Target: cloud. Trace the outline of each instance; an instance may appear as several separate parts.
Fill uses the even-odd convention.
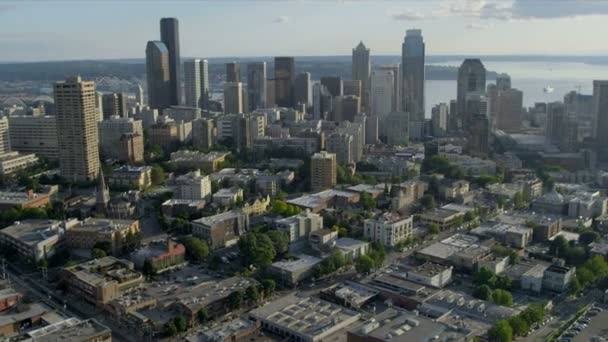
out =
[[[285,16],[279,16],[273,19],[273,23],[281,24],[288,23],[289,21],[289,17]]]
[[[419,12],[410,10],[402,10],[404,11],[390,13],[389,16],[393,18],[394,20],[405,21],[411,21],[422,20],[426,18],[427,17],[423,14]]]

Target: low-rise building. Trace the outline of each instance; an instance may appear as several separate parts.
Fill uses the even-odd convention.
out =
[[[81,320],[76,318],[70,318],[65,320],[57,322],[29,332],[25,335],[29,338],[22,341],[27,342],[52,342],[56,341],[85,342],[112,342],[112,331],[107,327],[94,319]]]
[[[212,195],[212,199],[214,204],[221,206],[228,207],[242,200],[243,198],[243,189],[236,187],[231,188],[225,188],[221,189]]]
[[[131,259],[134,263],[136,268],[145,272],[151,270],[146,268],[147,266],[151,268],[152,273],[161,273],[167,270],[185,263],[185,254],[186,250],[184,245],[168,239],[167,241],[159,241],[153,242],[139,249],[131,254]]]
[[[420,222],[425,225],[437,224],[441,230],[446,230],[463,223],[465,213],[459,211],[446,208],[442,207],[443,208],[438,208],[432,209],[423,213],[419,215]]]
[[[7,337],[14,337],[20,334],[24,327],[37,327],[43,325],[43,315],[51,311],[51,309],[41,304],[35,303],[31,304],[18,304],[0,313],[0,336]]]
[[[295,260],[286,260],[274,262],[268,270],[275,275],[285,286],[296,286],[302,281],[307,279],[313,275],[314,271],[314,267],[322,262],[322,259],[312,256],[304,254],[298,254]]]
[[[449,200],[453,200],[458,198],[458,197],[466,195],[469,191],[470,187],[470,183],[466,180],[448,181],[447,180],[441,184],[440,191],[444,199]]]
[[[202,218],[192,221],[193,231],[194,236],[207,240],[211,249],[214,250],[235,245],[241,236],[246,233],[249,228],[249,215],[240,211],[230,211],[219,214]]]
[[[7,310],[18,304],[23,295],[11,288],[5,288],[0,290],[0,312]]]
[[[141,284],[144,279],[141,273],[134,270],[134,265],[132,262],[108,256],[99,259],[95,259],[81,264],[65,268],[62,275],[62,283],[66,286],[69,293],[77,296],[84,300],[96,305],[106,304],[112,300],[119,298],[125,292]]]
[[[177,187],[177,198],[191,200],[206,200],[210,199],[212,193],[210,176],[202,176],[200,170],[196,170],[180,176],[176,178],[175,183]]]
[[[260,322],[256,322],[249,319],[241,318],[238,318],[224,323],[211,328],[192,332],[184,338],[186,342],[209,342],[213,341],[224,342],[228,342],[232,341],[237,342],[242,342],[255,338],[261,329]]]
[[[334,247],[342,253],[346,257],[354,260],[363,255],[367,254],[370,248],[370,243],[366,241],[363,241],[347,237],[342,237],[335,241]]]
[[[31,190],[28,190],[24,192],[14,192],[0,191],[0,210],[7,210],[13,208],[17,209],[34,208],[44,207],[50,203],[50,193],[36,193]]]
[[[421,264],[412,266],[406,265],[402,265],[405,272],[397,272],[405,279],[421,284],[438,288],[442,288],[451,282],[453,267],[431,262],[425,262]]]
[[[568,285],[574,276],[575,274],[575,267],[567,267],[555,265],[551,265],[545,269],[543,276],[543,280],[542,284],[544,289],[555,292],[563,292],[568,289]]]
[[[134,166],[124,165],[113,170],[109,180],[110,186],[127,187],[139,190],[143,190],[152,185],[151,175],[152,171],[152,167],[148,166]]]
[[[127,133],[120,136],[118,143],[118,160],[134,164],[135,163],[139,163],[144,161],[144,139],[143,134],[137,133]]]
[[[360,201],[360,193],[347,191],[331,189],[315,193],[304,195],[298,198],[290,199],[286,201],[289,204],[297,206],[304,210],[309,210],[315,213],[317,213],[324,209],[330,208],[334,208],[338,209],[347,208],[354,206]]]
[[[251,216],[259,216],[267,213],[270,205],[270,198],[268,195],[265,197],[261,197],[253,198],[245,202],[241,210]]]
[[[290,217],[280,219],[275,221],[275,228],[286,233],[290,244],[296,243],[299,241],[304,241],[309,239],[310,234],[323,228],[323,217],[320,215],[309,211],[305,211]]]
[[[199,169],[205,173],[211,173],[220,170],[227,156],[230,155],[230,152],[220,152],[216,151],[208,153],[186,150],[182,150],[171,153],[171,163],[172,163],[179,167],[190,168],[195,168]]]
[[[9,152],[4,154],[0,155],[0,175],[8,175],[13,174],[21,170],[36,164],[39,160],[35,154],[22,154],[18,152]]]
[[[530,291],[540,293],[542,288],[543,282],[544,273],[547,268],[547,266],[543,264],[536,264],[531,268],[521,275],[520,284],[522,290],[526,291]]]
[[[392,247],[405,240],[413,235],[413,216],[403,217],[395,213],[386,212],[374,218],[365,220],[364,223],[364,236],[375,242],[379,242],[386,246]]]
[[[319,294],[320,298],[343,306],[348,308],[357,309],[361,308],[366,303],[372,300],[378,296],[379,291],[359,283],[349,281],[345,281],[333,285],[322,290]]]
[[[26,220],[17,222],[10,226],[5,228],[0,231],[0,244],[7,249],[11,248],[25,259],[29,259],[35,262],[52,257],[61,246],[63,237],[65,233],[65,226],[63,222],[50,220]]]
[[[196,201],[192,200],[176,199],[170,199],[161,204],[161,212],[166,216],[170,217],[174,217],[180,214],[184,214],[190,215],[194,214],[198,212],[204,208],[206,204],[204,200],[200,200]]]
[[[82,221],[75,220],[67,224],[65,238],[66,246],[73,248],[92,249],[99,242],[107,242],[111,243],[112,251],[112,255],[119,255],[127,245],[129,237],[136,237],[139,233],[139,220],[116,220],[106,219],[88,218]]]

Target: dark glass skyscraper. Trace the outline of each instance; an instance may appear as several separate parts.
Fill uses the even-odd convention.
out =
[[[402,77],[402,107],[403,111],[410,113],[410,122],[420,122],[424,121],[425,107],[425,97],[424,93],[425,75],[425,44],[420,30],[416,29],[406,30],[406,35],[402,47],[402,61],[401,65]]]
[[[266,101],[267,95],[266,91],[267,83],[267,79],[266,62],[254,62],[247,64],[247,84],[248,102],[249,110],[252,111],[261,108],[266,108]]]
[[[164,43],[159,41],[148,41],[146,49],[146,72],[148,92],[148,101],[150,108],[161,110],[167,108],[171,105],[170,100],[170,87],[169,52]]]
[[[274,61],[275,87],[275,101],[278,106],[291,108],[295,105],[294,100],[295,67],[295,62],[294,57],[275,57]]]
[[[179,105],[181,101],[181,65],[179,41],[179,26],[177,18],[162,18],[160,22],[161,40],[165,45],[168,51],[169,58],[170,82],[169,83],[170,105]]]
[[[238,62],[230,62],[225,64],[226,70],[226,82],[241,82],[240,65]]]
[[[362,107],[367,108],[369,104],[370,86],[371,69],[370,54],[370,49],[366,48],[364,44],[360,42],[355,49],[352,50],[352,79],[361,81],[361,85]]]
[[[472,95],[481,95],[485,94],[486,86],[486,70],[480,59],[465,59],[460,67],[458,71],[457,90],[457,106],[458,128],[466,128],[470,123],[470,119],[473,114],[467,107],[468,97]]]

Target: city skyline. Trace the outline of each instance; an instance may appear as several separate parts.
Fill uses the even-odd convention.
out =
[[[89,2],[85,5],[72,2],[57,2],[43,9],[31,2],[4,2],[0,7],[0,17],[7,27],[0,36],[0,43],[4,47],[0,62],[21,61],[88,59],[139,58],[144,54],[140,41],[158,40],[158,19],[162,17],[176,17],[180,22],[181,54],[186,57],[244,57],[282,55],[309,56],[346,55],[358,41],[362,41],[377,55],[399,55],[403,35],[407,29],[414,28],[423,30],[428,49],[427,55],[460,54],[546,54],[553,55],[608,54],[608,48],[596,43],[598,38],[608,34],[608,26],[602,25],[608,14],[608,1],[589,2],[559,1],[551,4],[551,9],[538,13],[543,2],[465,0],[428,1],[408,1],[406,5],[389,1],[314,1],[316,6],[310,6],[308,1],[265,1],[245,2],[241,1],[175,2],[170,3],[133,1],[119,2]],[[37,27],[53,27],[53,31],[26,26],[35,20]],[[259,37],[272,36],[274,44]],[[71,29],[73,23],[82,25],[80,30]],[[361,18],[365,18],[369,25],[359,25]],[[494,44],[496,36],[501,37],[501,44]],[[243,30],[242,27],[256,27],[252,30]],[[106,25],[111,16],[113,25]],[[329,35],[332,39],[317,39]],[[224,37],[231,37],[228,44]],[[115,36],[124,37],[116,41]],[[244,10],[234,11],[237,7]]]

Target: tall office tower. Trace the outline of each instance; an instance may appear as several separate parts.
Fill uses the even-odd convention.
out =
[[[363,156],[363,152],[365,143],[365,130],[364,123],[356,122],[344,121],[339,124],[335,132],[348,134],[352,136],[352,158],[355,163],[361,160]]]
[[[595,116],[595,132],[594,136],[596,140],[597,145],[605,150],[608,145],[608,80],[594,80],[593,85],[593,112]],[[606,156],[602,154],[602,159],[606,158]]]
[[[350,95],[352,96],[339,96],[334,98],[333,103],[332,121],[339,122],[347,121],[354,122],[355,116],[361,112],[361,100],[359,97]]]
[[[212,119],[203,118],[199,118],[192,122],[192,138],[193,146],[203,149],[208,149],[212,147],[214,140],[214,131],[215,125]]]
[[[57,136],[57,124],[54,116],[37,116],[23,115],[21,116],[11,116],[8,118],[9,128],[10,144],[11,150],[23,153],[34,153],[49,160],[58,161],[59,155]],[[0,118],[0,128],[2,124]]]
[[[305,72],[298,74],[295,80],[295,87],[294,91],[295,95],[295,100],[296,104],[304,104],[308,106],[312,105],[312,89],[311,74],[308,72]]]
[[[393,104],[391,110],[394,111],[399,111],[401,108],[402,102],[401,104],[402,82],[401,71],[401,67],[400,63],[393,64],[383,65],[378,68],[380,70],[389,70],[393,72],[394,77]]]
[[[311,191],[316,192],[332,188],[337,184],[337,174],[336,155],[325,151],[313,154],[311,158]]]
[[[379,117],[380,120],[392,111],[394,96],[394,83],[395,76],[392,70],[374,70],[371,75],[371,115]]]
[[[486,70],[480,59],[465,59],[460,67],[458,71],[457,90],[457,114],[458,118],[457,127],[460,129],[468,127],[469,120],[471,116],[467,108],[467,96],[474,94],[480,95],[484,93],[486,89]]]
[[[459,130],[457,125],[458,123],[457,111],[458,109],[457,100],[450,100],[449,107],[448,132],[449,131],[451,132]]]
[[[425,96],[424,92],[425,80],[425,44],[420,30],[416,29],[406,30],[406,35],[402,47],[402,63],[401,61],[402,81],[402,107],[403,111],[410,113],[410,121],[415,122],[423,122],[425,113]]]
[[[326,140],[326,147],[327,151],[336,155],[336,162],[341,165],[348,165],[354,163],[353,148],[353,136],[346,133],[334,132],[329,135]]]
[[[101,122],[103,119],[103,94],[98,92],[97,91],[95,98],[95,108],[98,122]]]
[[[313,87],[313,119],[318,120],[327,120],[333,111],[333,100],[331,95],[325,86],[319,83],[315,83]]]
[[[565,108],[563,102],[553,102],[547,104],[547,118],[545,132],[545,136],[553,143],[558,143],[564,130],[564,127],[566,119]]]
[[[128,116],[127,107],[127,98],[126,94],[122,93],[111,93],[107,94],[102,94],[102,103],[103,119],[105,120],[110,118],[114,116],[122,117],[126,118]]]
[[[276,89],[275,80],[273,79],[267,79],[266,88],[266,106],[269,107],[275,107],[276,105],[276,98],[275,93]]]
[[[225,64],[226,72],[226,82],[241,82],[241,78],[240,65],[238,62],[230,62]]]
[[[171,105],[170,82],[169,53],[167,48],[163,42],[157,41],[148,41],[146,49],[146,73],[148,90],[148,101],[150,108],[162,110],[169,107]]]
[[[185,105],[191,107],[204,109],[208,109],[209,92],[208,61],[204,59],[192,59],[184,62],[184,67]]]
[[[267,79],[266,62],[256,62],[247,64],[247,82],[248,104],[249,112],[261,108],[267,108],[266,102],[267,96],[266,90],[267,88]]]
[[[470,155],[483,158],[487,157],[489,153],[489,123],[486,114],[474,113],[471,118],[469,132],[470,132],[469,137],[468,151]]]
[[[367,125],[369,120],[369,116],[364,113],[360,113],[355,116],[355,118],[354,122],[360,126],[361,130],[361,154],[359,157],[358,162],[362,157],[363,149],[365,145],[366,143],[367,145]]]
[[[169,83],[170,105],[179,105],[181,102],[181,79],[182,75],[181,70],[180,47],[179,42],[179,24],[177,18],[162,18],[160,21],[160,26],[161,40],[165,45],[168,51],[169,57],[169,67],[170,81]]]
[[[431,120],[432,124],[432,135],[438,137],[444,136],[447,132],[448,128],[449,106],[445,103],[440,103],[432,108],[432,116]]]
[[[581,139],[588,137],[593,137],[595,132],[595,117],[593,113],[593,95],[587,95],[581,94],[575,91],[572,91],[564,96],[564,102],[566,115],[570,118],[574,118],[578,123],[578,134]]]
[[[362,82],[359,80],[344,80],[343,83],[343,95],[347,96],[349,95],[356,96],[362,98]],[[368,97],[369,95],[369,90],[368,92]],[[370,72],[370,76],[371,78],[371,74]],[[363,103],[362,106],[363,108]]]
[[[370,54],[370,49],[366,48],[364,44],[360,42],[355,49],[352,50],[352,79],[357,80],[361,82],[361,95],[351,94],[362,97],[362,107],[367,109],[369,104],[370,90],[371,65]]]
[[[325,86],[329,92],[333,97],[342,96],[343,94],[343,83],[341,77],[333,76],[325,76],[320,79],[321,84]]]
[[[136,90],[135,94],[136,98],[136,101],[138,105],[143,106],[145,101],[144,96],[144,91],[141,85],[138,83],[135,90]]]
[[[410,122],[409,117],[409,113],[405,112],[391,112],[382,119],[382,129],[383,135],[385,140],[388,145],[407,145],[409,141],[409,126]]]
[[[7,117],[4,117],[0,118],[0,156],[11,151],[10,146],[9,123],[9,121]]]
[[[287,107],[291,108],[295,106],[294,95],[295,71],[295,62],[294,57],[275,57],[274,61],[275,87],[275,102],[280,107]]]
[[[224,87],[224,113],[229,114],[234,114],[243,113],[243,90],[242,83],[238,82],[227,82]]]
[[[68,77],[65,81],[54,83],[54,99],[56,110],[56,116],[58,140],[60,168],[61,175],[67,180],[74,181],[91,181],[97,178],[100,168],[99,157],[97,120],[95,108],[95,84],[91,81],[84,81],[79,77]]]
[[[379,123],[378,116],[374,115],[369,115],[371,116],[367,116],[365,124],[365,144],[374,144],[378,143],[379,139]]]
[[[501,91],[499,86],[496,98],[496,115],[495,119],[496,123],[496,129],[509,133],[516,133],[520,132],[522,127],[523,105],[523,92],[516,89],[509,88]]]
[[[498,88],[498,90],[506,90],[511,89],[511,79],[509,75],[505,73],[500,73],[502,74],[497,75],[496,81],[496,85]]]

